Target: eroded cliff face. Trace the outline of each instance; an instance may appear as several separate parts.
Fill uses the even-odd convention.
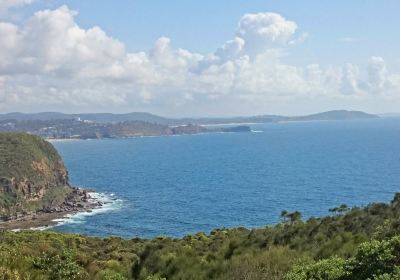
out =
[[[69,190],[68,172],[63,162],[54,147],[49,143],[38,137],[26,134],[15,134],[11,133],[3,134],[0,133],[0,214],[4,215],[27,211],[36,211],[47,207],[64,201],[63,197]]]
[[[5,178],[3,192],[19,194],[22,196],[22,199],[28,202],[31,201],[38,201],[44,198],[47,193],[51,188],[69,186],[68,176],[68,172],[65,167],[62,161],[58,161],[51,169],[48,163],[48,159],[43,158],[41,161],[33,161],[31,165],[33,170],[37,172],[42,175],[39,176],[40,180],[33,178],[24,177],[20,179],[16,179],[15,177],[9,178]]]

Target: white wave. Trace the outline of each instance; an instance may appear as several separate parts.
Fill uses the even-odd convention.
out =
[[[86,212],[79,212],[70,214],[66,214],[64,217],[51,220],[56,224],[45,226],[35,227],[31,227],[30,230],[34,230],[41,231],[46,230],[67,224],[82,224],[86,222],[86,218],[92,216],[121,209],[123,205],[123,200],[115,198],[115,194],[99,193],[89,192],[90,197],[89,201],[93,203],[101,202],[102,206],[97,207]],[[19,231],[18,229],[14,231]]]
[[[103,204],[97,208],[91,209],[91,211],[74,213],[72,214],[67,214],[65,217],[53,220],[53,221],[57,223],[55,227],[66,224],[82,224],[86,222],[86,218],[92,216],[104,213],[118,210],[122,208],[123,202],[121,199],[116,199],[113,193],[109,194],[103,193],[89,193],[90,197],[89,201],[94,203],[99,202]]]
[[[252,133],[262,133],[265,131],[255,130],[251,130]]]

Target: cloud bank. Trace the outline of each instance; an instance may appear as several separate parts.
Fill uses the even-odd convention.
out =
[[[52,109],[62,111],[118,111],[149,110],[172,115],[253,113],[250,108],[260,111],[271,110],[272,106],[289,102],[328,104],[352,102],[356,104],[364,100],[400,100],[400,75],[389,72],[383,58],[378,56],[369,58],[367,69],[361,69],[357,65],[347,64],[340,67],[323,68],[317,64],[300,67],[283,62],[288,50],[305,39],[307,33],[299,33],[297,24],[276,13],[245,14],[239,21],[235,36],[210,54],[200,54],[172,47],[170,38],[164,37],[157,40],[152,49],[145,52],[129,52],[122,42],[109,36],[98,26],[88,29],[81,28],[74,19],[77,13],[64,6],[57,9],[36,12],[30,19],[20,25],[0,21],[0,111],[39,111]],[[1,1],[0,9],[32,1],[28,0]]]

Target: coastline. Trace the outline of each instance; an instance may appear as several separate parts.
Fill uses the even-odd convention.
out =
[[[62,206],[44,209],[36,212],[23,215],[20,215],[9,220],[0,221],[0,230],[10,230],[14,231],[27,230],[44,230],[49,229],[66,221],[81,213],[92,213],[97,210],[102,209],[108,202],[101,200],[102,196],[92,190],[85,190],[77,188],[73,188],[71,193]]]
[[[47,141],[51,143],[54,142],[62,142],[77,141],[81,141],[86,139],[67,138],[43,138]]]

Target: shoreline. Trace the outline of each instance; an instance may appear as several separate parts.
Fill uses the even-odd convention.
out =
[[[8,220],[4,220],[0,221],[0,230],[10,230],[14,231],[27,230],[44,230],[60,224],[60,220],[68,219],[80,213],[92,213],[94,210],[103,208],[106,203],[100,200],[100,199],[93,190],[86,190],[73,187],[71,193],[67,196],[65,201],[62,205],[55,207],[43,209],[36,212],[23,215],[19,214],[19,215]]]

